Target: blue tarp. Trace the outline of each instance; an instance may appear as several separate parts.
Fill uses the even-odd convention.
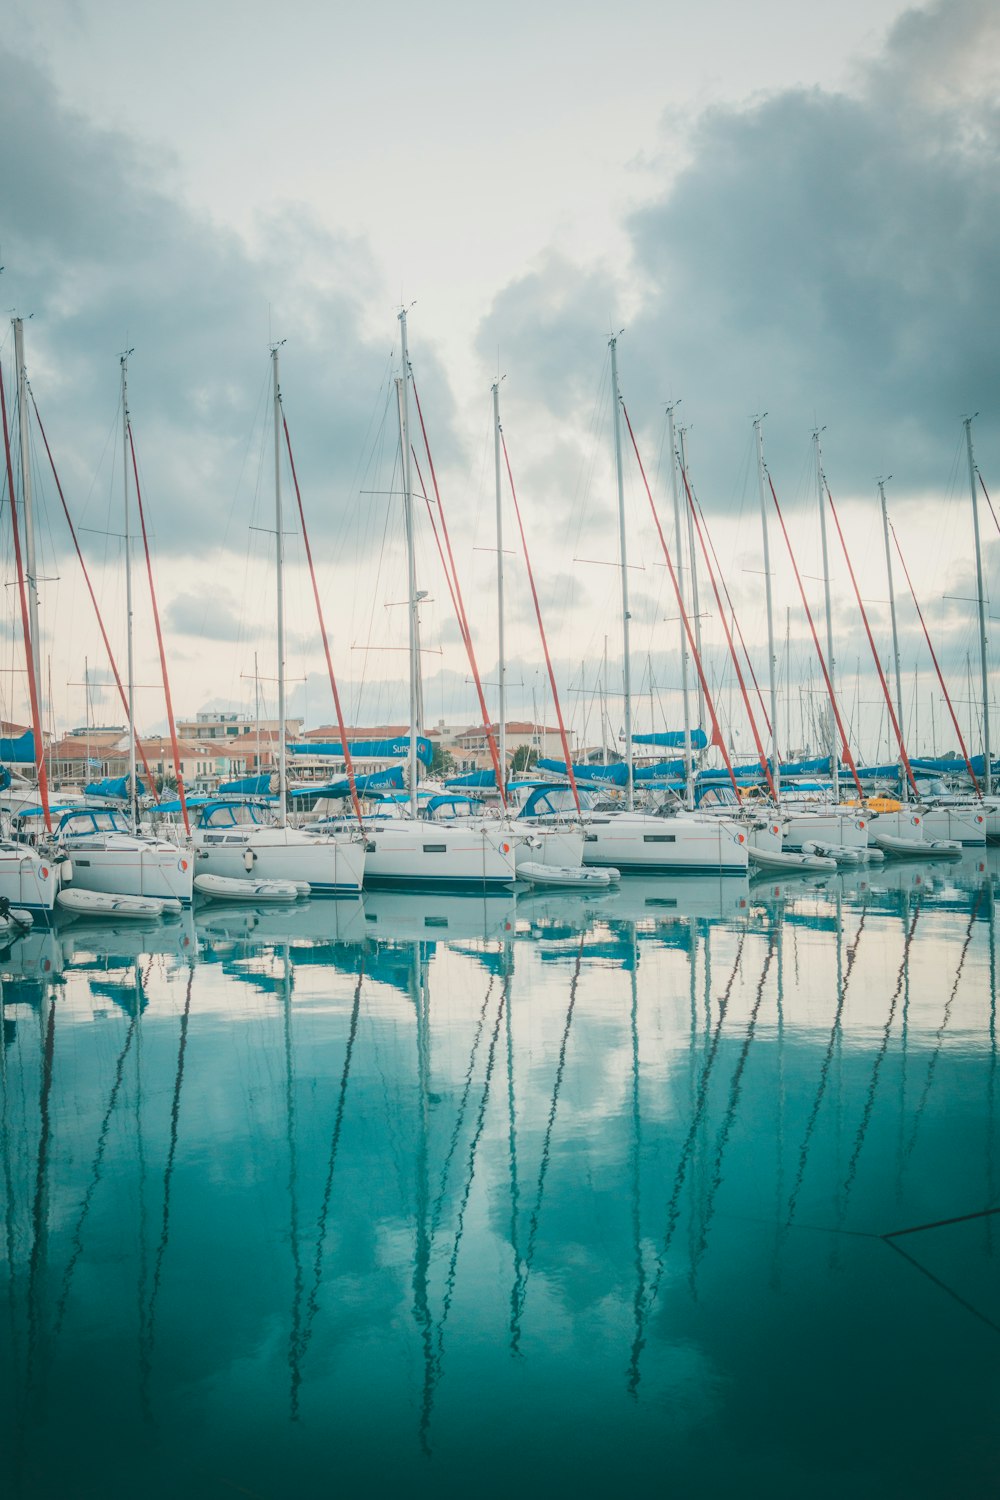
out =
[[[99,781],[86,785],[84,789],[85,795],[90,796],[128,800],[129,795],[128,784],[130,779],[126,776],[115,778],[105,778]],[[135,789],[137,797],[145,794],[145,787],[140,779],[136,778]]]
[[[241,795],[258,796],[268,795],[276,789],[276,778],[270,773],[246,777],[221,784],[218,789],[220,793]]]
[[[627,766],[620,762],[612,765],[573,765],[574,777],[579,781],[609,783],[619,786],[626,786],[628,779]],[[563,775],[567,775],[566,763],[560,760],[548,759],[540,759],[537,763],[537,768]]]
[[[381,759],[405,759],[409,754],[409,736],[403,736],[396,739],[347,741],[351,756]],[[288,748],[293,755],[344,756],[343,743],[338,741],[290,744]],[[432,749],[430,741],[423,737],[417,737],[417,759],[426,766],[431,765]]]
[[[36,758],[34,737],[32,732],[29,728],[20,736],[16,738],[0,737],[0,761],[21,764],[36,764]]]
[[[633,745],[652,745],[676,749],[685,747],[685,731],[669,731],[647,734],[633,734],[632,739]],[[704,729],[699,728],[690,730],[691,749],[702,750],[707,748],[708,740]]]

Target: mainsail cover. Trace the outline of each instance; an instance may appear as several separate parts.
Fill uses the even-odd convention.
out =
[[[33,733],[31,729],[27,729],[24,733],[17,737],[0,737],[0,761],[18,764],[35,764],[37,760]]]
[[[350,755],[355,758],[386,759],[405,759],[409,754],[409,736],[393,739],[367,740],[351,740],[347,742]],[[335,741],[289,744],[288,749],[294,755],[313,755],[339,757],[344,755],[343,741]],[[432,758],[432,745],[426,737],[417,737],[416,744],[417,759],[426,766],[430,766]]]
[[[632,734],[632,745],[650,745],[668,748],[681,749],[685,747],[686,735],[684,731],[668,731],[646,734]],[[707,749],[708,739],[705,732],[701,727],[690,731],[691,748],[695,750]]]

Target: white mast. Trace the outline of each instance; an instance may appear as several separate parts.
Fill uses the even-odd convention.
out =
[[[418,816],[417,757],[417,742],[419,715],[419,651],[418,600],[416,584],[413,520],[411,457],[409,435],[408,402],[409,363],[407,339],[406,309],[401,309],[398,315],[401,333],[402,376],[397,382],[402,471],[404,491],[404,513],[407,559],[409,642],[409,714],[410,718],[409,753],[410,810],[413,817]]]
[[[832,622],[832,610],[826,520],[825,478],[822,467],[820,440],[821,429],[817,428],[813,433],[815,453],[818,505],[819,505],[825,605],[827,652],[827,667],[831,689],[835,690],[835,664]],[[834,803],[839,802],[839,747],[837,741],[835,717],[831,698],[828,710],[829,738]]]
[[[974,529],[977,579],[977,594],[980,634],[981,683],[983,707],[984,785],[986,795],[991,794],[991,779],[989,711],[989,694],[987,660],[987,643],[985,606],[976,478],[971,429],[972,416],[963,420],[965,426]]]
[[[695,644],[700,659],[704,664],[698,578],[697,555],[695,544],[695,530],[693,513],[685,492],[684,508],[686,512],[691,588],[691,610],[693,617]],[[678,426],[680,468],[690,490],[690,478],[688,470],[686,452],[686,439],[687,427]],[[698,710],[698,727],[704,728],[706,714],[701,678],[699,674],[696,679]]]
[[[129,416],[127,398],[127,362],[131,349],[120,356],[123,441],[124,547],[126,586],[127,640],[127,683],[129,758],[129,820],[132,833],[137,832],[136,757],[134,659],[134,635],[129,487]]]
[[[668,435],[669,442],[678,585],[681,596],[681,613],[679,622],[683,704],[686,800],[689,809],[693,808],[693,781],[687,637],[683,615],[683,548],[675,445],[674,402],[667,407],[669,428]]]
[[[620,559],[622,605],[624,709],[624,729],[626,745],[627,786],[627,808],[631,811],[634,806],[631,685],[630,639],[630,619],[627,572],[627,554],[623,474],[620,423],[620,397],[617,370],[616,336],[610,339],[613,413],[619,520]]]
[[[495,487],[496,495],[497,598],[498,618],[498,746],[501,772],[505,785],[507,772],[506,749],[506,682],[504,587],[504,566],[501,468],[501,432],[499,408],[499,378],[492,388],[494,424]]]
[[[902,739],[904,723],[900,657],[891,555],[886,501],[883,480],[879,479],[877,483],[881,511],[888,584],[892,637],[897,721]],[[902,800],[907,802],[909,795],[907,781],[902,763],[902,750],[900,746],[900,779]]]
[[[22,318],[13,318],[18,407],[20,459],[25,539],[25,555],[31,653],[31,669],[34,675],[36,695],[41,723],[43,702],[41,688],[37,574],[30,461],[30,442],[27,400],[27,384],[24,355]]]
[[[283,520],[281,488],[281,397],[279,375],[278,350],[280,346],[276,344],[271,349],[273,386],[276,543],[276,581],[278,676],[277,683],[278,705],[278,777],[279,827],[287,827],[287,755],[285,726],[286,716],[284,584],[283,574],[284,566]]]
[[[772,594],[764,464],[762,437],[762,417],[754,418],[758,456],[758,479],[760,499],[765,579],[770,699],[772,777],[776,798],[780,798],[780,770],[778,741],[776,669],[774,638]]]

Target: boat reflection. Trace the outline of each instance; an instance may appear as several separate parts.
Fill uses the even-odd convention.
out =
[[[10,1469],[16,1494],[59,1492],[60,1458],[38,1437],[58,1409],[69,1446],[115,1463],[97,1413],[110,1381],[119,1392],[116,1437],[134,1470],[199,1398],[208,1412],[184,1461],[257,1494],[314,1488],[323,1470],[316,1435],[337,1411],[345,1483],[403,1481],[415,1462],[441,1463],[467,1440],[485,1444],[496,1473],[514,1483],[512,1462],[477,1412],[476,1393],[488,1388],[537,1444],[545,1428],[583,1407],[606,1436],[610,1417],[653,1462],[676,1393],[709,1415],[756,1380],[744,1329],[758,1321],[780,1348],[767,1376],[792,1401],[795,1339],[831,1306],[849,1338],[864,1338],[875,1285],[886,1338],[916,1323],[997,1325],[993,1212],[997,1199],[995,856],[981,854],[944,867],[884,866],[783,881],[629,881],[600,897],[551,891],[488,899],[381,893],[356,901],[254,909],[205,906],[177,922],[116,929],[78,923],[21,937],[3,949],[2,1170],[7,1334],[0,1360],[0,1386],[22,1439]],[[967,1227],[955,1254],[920,1227],[954,1218]],[[886,1247],[905,1228],[907,1262]],[[180,1488],[181,1470],[168,1458],[164,1483]],[[575,1486],[587,1477],[569,1456]]]

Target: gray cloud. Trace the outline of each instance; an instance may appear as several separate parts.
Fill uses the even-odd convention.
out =
[[[165,612],[165,624],[170,631],[211,641],[236,642],[243,638],[245,631],[238,609],[232,599],[217,591],[211,594],[182,593],[172,598]]]
[[[362,329],[362,306],[381,294],[378,268],[369,246],[361,239],[328,234],[301,206],[281,204],[260,227],[252,251],[239,237],[191,211],[173,189],[171,158],[96,127],[61,104],[48,77],[32,63],[0,51],[0,133],[19,144],[4,162],[2,238],[5,296],[31,319],[26,356],[35,392],[73,509],[88,494],[115,409],[120,350],[135,347],[130,366],[130,405],[160,550],[180,553],[222,541],[251,439],[266,371],[268,337],[289,337],[282,361],[283,392],[311,529],[352,545],[343,521],[396,330],[388,296],[384,338],[371,339]],[[454,452],[451,396],[434,354],[420,349],[415,359],[441,462]],[[248,519],[240,513],[232,526],[241,531]]]
[[[1000,237],[1000,115],[993,92],[1000,48],[1000,13],[985,0],[942,0],[927,10],[907,12],[890,33],[882,57],[858,74],[852,93],[793,90],[703,115],[693,131],[688,161],[661,198],[635,211],[628,224],[631,263],[617,276],[554,257],[501,292],[479,333],[479,350],[487,360],[501,337],[520,390],[565,421],[588,395],[608,309],[638,299],[621,346],[622,387],[635,419],[644,419],[650,448],[665,398],[683,395],[685,417],[697,423],[700,491],[707,508],[726,503],[744,452],[750,413],[768,409],[765,444],[780,493],[800,471],[809,431],[817,420],[828,425],[824,450],[833,488],[868,492],[877,472],[893,471],[897,489],[929,491],[945,484],[963,413],[979,409],[979,450],[994,449],[1000,436],[1000,373],[994,347],[1000,307],[995,248]]]

